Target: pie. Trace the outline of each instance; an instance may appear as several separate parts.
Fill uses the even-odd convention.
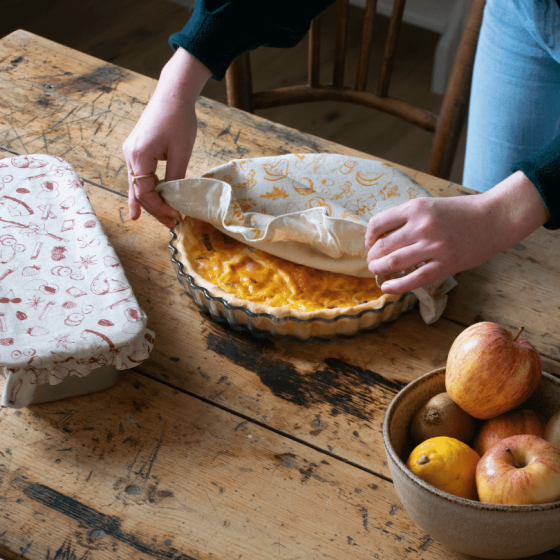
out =
[[[277,257],[233,239],[217,229],[213,225],[187,216],[173,228],[172,233],[176,238],[172,244],[180,280],[187,274],[192,279],[187,291],[192,293],[193,288],[208,294],[212,301],[221,302],[230,311],[237,312],[233,321],[242,329],[265,331],[277,335],[305,339],[312,337],[328,338],[339,335],[352,335],[363,329],[376,327],[379,323],[394,319],[406,307],[410,307],[416,302],[409,293],[406,297],[383,294],[374,278],[360,278],[316,269]],[[200,292],[195,299],[200,304]],[[231,317],[226,318],[232,324]]]

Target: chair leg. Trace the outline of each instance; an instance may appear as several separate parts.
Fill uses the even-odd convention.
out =
[[[226,73],[226,81],[227,101],[228,105],[251,113],[254,113],[252,102],[252,85],[250,59],[249,53],[245,53],[232,62]]]
[[[486,0],[474,0],[469,11],[466,22],[442,105],[432,146],[429,173],[441,178],[448,179],[450,175],[453,162],[463,125],[467,114],[474,61],[484,8]]]

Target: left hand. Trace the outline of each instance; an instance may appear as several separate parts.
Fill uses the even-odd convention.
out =
[[[366,241],[368,269],[374,274],[388,275],[399,272],[423,262],[427,263],[404,277],[384,282],[382,288],[384,292],[396,294],[419,288],[435,280],[484,262],[491,254],[484,250],[487,245],[482,242],[485,235],[484,216],[468,199],[473,197],[459,197],[450,199],[427,198],[418,198],[399,206],[385,211],[372,217],[367,228]]]
[[[481,194],[446,198],[417,198],[373,216],[368,225],[365,241],[367,252],[368,269],[374,274],[390,275],[422,263],[427,263],[409,274],[384,282],[381,289],[386,293],[398,294],[419,288],[433,281],[479,265],[495,255],[523,239],[548,220],[548,214],[539,193],[523,173],[516,172],[491,190]]]

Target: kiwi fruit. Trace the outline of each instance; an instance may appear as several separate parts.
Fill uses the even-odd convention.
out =
[[[411,437],[415,445],[433,437],[444,436],[455,438],[469,445],[474,435],[476,428],[476,420],[457,405],[445,391],[429,399],[416,414],[411,423],[410,432]]]
[[[560,411],[558,411],[550,418],[546,424],[544,434],[544,439],[559,449],[560,449]]]

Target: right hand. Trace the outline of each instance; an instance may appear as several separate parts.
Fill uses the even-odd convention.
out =
[[[384,282],[381,287],[383,293],[398,294],[419,288],[433,281],[479,265],[493,256],[519,242],[550,219],[543,201],[534,185],[521,171],[518,171],[485,193],[445,198],[418,198],[376,214],[369,222],[365,238],[368,268],[373,274],[387,276],[415,266],[421,263],[426,263],[407,275]]]
[[[184,179],[196,137],[197,123],[195,103],[206,81],[210,78],[211,72],[187,51],[179,48],[164,68],[154,94],[130,135],[123,144],[123,151],[128,169],[137,176],[155,173],[159,161],[167,161],[165,177],[165,181]],[[142,207],[167,227],[171,228],[179,216],[178,212],[166,203],[155,191],[157,180],[155,176],[135,180],[129,174],[129,209],[131,220],[139,219]]]

